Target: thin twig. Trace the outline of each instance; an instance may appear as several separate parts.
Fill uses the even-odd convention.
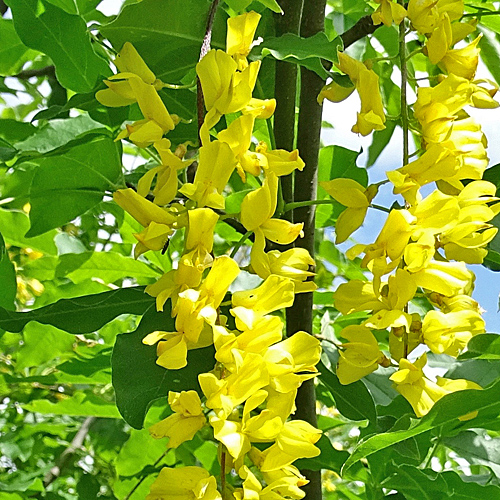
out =
[[[62,453],[56,463],[47,474],[44,479],[44,486],[46,487],[52,483],[58,478],[69,463],[73,455],[81,448],[88,433],[91,427],[97,419],[96,417],[87,417],[69,445]]]
[[[24,70],[15,75],[12,75],[13,78],[17,78],[23,80],[27,80],[33,77],[43,77],[41,76],[55,77],[55,68],[52,64],[41,68]]]
[[[200,61],[210,51],[213,25],[217,8],[220,0],[213,0],[213,1],[209,9],[207,20],[205,33],[201,47],[199,59]],[[198,123],[198,132],[203,124],[205,111],[203,94],[200,80],[197,77],[197,101]]]
[[[142,477],[141,478],[123,500],[129,500],[130,498],[133,494],[143,482],[143,481],[150,476],[147,474]],[[154,467],[159,464],[164,457],[165,457],[168,452],[168,450],[167,450],[154,462],[153,467]]]

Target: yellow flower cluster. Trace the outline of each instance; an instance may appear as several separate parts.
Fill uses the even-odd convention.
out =
[[[486,246],[498,231],[490,222],[500,211],[495,185],[481,179],[487,164],[486,139],[479,126],[465,111],[466,106],[493,108],[499,105],[493,98],[497,87],[483,80],[474,82],[478,61],[478,38],[462,49],[452,49],[453,45],[474,31],[473,25],[457,22],[463,13],[463,2],[452,0],[409,0],[407,14],[413,28],[427,39],[425,52],[433,64],[438,64],[444,72],[436,86],[418,88],[414,114],[420,128],[423,154],[419,158],[396,170],[387,172],[387,177],[394,187],[394,193],[404,196],[405,208],[390,210],[386,221],[375,242],[368,245],[356,245],[346,253],[349,258],[363,254],[362,263],[373,275],[372,282],[356,280],[340,285],[334,295],[336,307],[343,315],[366,310],[369,317],[360,325],[350,325],[339,333],[347,342],[340,347],[337,375],[342,384],[350,384],[380,367],[399,366],[398,370],[390,377],[395,387],[411,404],[417,416],[424,416],[440,398],[452,391],[481,388],[468,380],[448,380],[440,377],[435,383],[425,376],[426,354],[411,362],[407,357],[419,346],[436,354],[459,355],[473,336],[486,330],[479,305],[471,297],[475,276],[465,265],[482,263],[487,253]],[[337,243],[343,242],[361,225],[378,189],[378,185],[363,186],[350,179],[335,179],[321,184],[332,197],[346,207],[336,223]],[[422,317],[419,313],[410,313],[408,304],[416,295],[425,296],[434,307]],[[391,15],[392,3],[383,1],[373,17],[383,23],[398,22],[398,14]],[[372,330],[389,330],[388,352],[383,352]],[[339,54],[340,66],[358,87],[357,79],[344,61],[358,68],[362,63],[351,63],[347,56]],[[421,188],[435,182],[437,189],[423,198]],[[373,79],[371,100],[379,87]],[[379,106],[371,104],[371,113]]]
[[[191,439],[203,426],[210,425],[220,446],[221,465],[239,475],[241,487],[225,492],[225,498],[300,499],[306,494],[299,488],[308,482],[292,464],[296,459],[316,457],[321,451],[314,445],[322,433],[306,422],[288,419],[294,413],[296,392],[303,381],[315,378],[321,350],[318,340],[303,331],[283,340],[283,321],[274,312],[293,304],[295,293],[313,291],[316,287],[312,281],[314,261],[307,251],[300,248],[266,251],[266,241],[286,246],[303,235],[303,227],[274,217],[278,200],[278,177],[305,167],[297,151],[269,150],[266,144],[252,145],[252,135],[255,119],[271,117],[275,106],[274,100],[261,100],[251,97],[261,62],[248,62],[247,57],[261,15],[251,12],[228,20],[227,51],[210,50],[196,66],[207,112],[200,131],[201,145],[194,179],[179,186],[178,173],[194,161],[184,159],[187,149],[182,145],[172,152],[170,140],[162,136],[173,128],[175,120],[171,119],[168,126],[163,118],[170,117],[157,92],[162,86],[131,45],[126,43],[115,62],[121,72],[105,82],[109,89],[98,92],[97,98],[106,105],[117,106],[137,101],[146,119],[129,126],[120,135],[141,147],[153,145],[162,163],[150,169],[138,182],[137,189],[120,189],[114,195],[114,200],[145,228],[136,237],[135,255],[165,249],[171,235],[177,230],[184,229],[184,247],[176,266],[145,291],[156,298],[157,309],[162,311],[167,300],[171,300],[175,331],[154,331],[143,339],[144,344],[157,345],[157,364],[169,370],[181,369],[187,365],[188,351],[214,344],[216,364],[211,372],[198,375],[203,401],[196,391],[169,392],[168,401],[173,414],[149,428],[154,438],[168,437],[168,448],[174,448]],[[235,170],[245,182],[247,175],[262,177],[260,187],[249,192],[242,201],[239,219],[246,230],[254,233],[249,270],[263,279],[262,284],[254,289],[232,293],[230,313],[233,318],[223,316],[220,308],[231,285],[241,271],[237,262],[228,255],[214,256],[214,233],[225,205],[228,180]],[[221,500],[216,478],[200,467],[162,468],[147,498],[151,500],[164,498]],[[225,114],[240,113],[225,129],[216,133],[212,129]],[[267,447],[255,448],[254,443],[269,443]]]

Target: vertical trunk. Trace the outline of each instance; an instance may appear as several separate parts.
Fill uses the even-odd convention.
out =
[[[324,83],[317,74],[301,67],[301,86],[297,144],[300,155],[306,165],[302,172],[295,172],[294,193],[294,202],[311,200],[316,198],[317,173],[322,115],[322,107],[317,102],[317,97]],[[313,307],[313,293],[303,293],[296,295],[294,304],[287,312],[287,333],[292,334],[300,330],[312,333]],[[326,0],[310,0],[305,4],[301,24],[301,37],[309,37],[324,29],[324,17]],[[316,413],[316,401],[314,381],[306,381],[300,388],[296,400],[297,411],[294,417],[308,422],[316,426],[317,422]],[[304,223],[304,238],[296,240],[295,245],[306,248],[314,258],[315,206],[309,206],[294,210],[293,221]],[[307,492],[306,500],[320,500],[322,496],[321,479],[321,471],[302,471],[311,482],[303,489]]]
[[[277,103],[276,110],[274,114],[274,131],[276,147],[290,151],[294,150],[295,116],[298,66],[284,61],[276,61],[275,82],[275,95]],[[276,37],[288,33],[299,34],[303,4],[303,0],[281,0],[280,5],[284,11],[283,15],[275,14],[275,23]],[[282,193],[285,203],[293,202],[293,174],[281,178]],[[292,211],[285,215],[292,222]]]

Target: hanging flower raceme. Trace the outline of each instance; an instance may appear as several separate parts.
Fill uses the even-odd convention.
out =
[[[405,8],[397,2],[390,0],[376,0],[376,3],[380,4],[376,11],[372,15],[373,24],[376,25],[383,23],[386,26],[390,26],[394,23],[394,24],[399,25],[406,16],[407,12]]]
[[[343,52],[338,53],[339,62],[337,65],[340,70],[349,76],[359,94],[361,102],[361,110],[357,115],[357,123],[353,126],[352,131],[361,135],[366,136],[374,130],[384,130],[386,120],[379,87],[379,79],[373,70],[368,69],[364,64],[352,58]],[[328,93],[324,92],[324,97],[328,99]]]
[[[437,383],[433,382],[426,377],[423,372],[423,368],[427,362],[427,357],[426,353],[413,363],[404,358],[400,359],[399,370],[389,377],[394,383],[396,390],[408,400],[418,417],[422,417],[428,413],[436,401],[437,401],[447,394],[460,390],[471,389],[482,389],[478,384],[462,379],[458,379],[452,380],[439,377]]]
[[[341,214],[338,218],[335,226],[336,238],[336,243],[339,244],[347,240],[347,238],[363,224],[368,208],[378,191],[378,185],[371,185],[366,188],[353,179],[343,178],[339,178],[333,180],[319,183],[330,196],[347,208]]]

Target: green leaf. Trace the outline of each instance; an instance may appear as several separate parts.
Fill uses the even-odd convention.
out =
[[[376,131],[374,132],[372,142],[368,149],[368,154],[367,167],[371,167],[375,163],[390,141],[393,135],[397,122],[392,120],[386,122],[386,127],[384,130]]]
[[[258,0],[259,2],[274,12],[278,13],[279,14],[283,14],[283,11],[280,6],[276,0]]]
[[[481,49],[481,59],[484,63],[489,71],[498,84],[500,81],[500,67],[498,63],[500,56],[500,42],[497,35],[489,29],[482,26],[478,27],[483,35],[478,47]]]
[[[26,410],[43,414],[63,415],[84,416],[93,416],[101,418],[120,418],[120,415],[114,404],[106,401],[89,391],[75,393],[72,397],[67,398],[55,403],[45,400],[35,400],[30,403],[21,406]]]
[[[106,283],[112,283],[120,279],[128,277],[133,278],[140,284],[151,281],[151,278],[159,278],[158,273],[145,263],[115,252],[84,252],[77,254],[67,254],[60,256],[58,265],[55,269],[55,278],[67,277],[77,284],[92,278],[98,278],[102,280]]]
[[[31,238],[27,238],[23,235],[29,230],[29,220],[28,215],[20,211],[12,211],[0,209],[0,226],[2,230],[2,234],[6,242],[14,246],[25,248],[29,248],[40,251],[49,255],[57,255],[57,249],[53,239],[57,233],[56,231],[50,231],[42,235]]]
[[[106,62],[95,53],[92,47],[85,22],[79,16],[71,15],[49,3],[45,3],[40,0],[7,0],[12,12],[16,30],[20,38],[25,45],[48,55],[55,64],[57,78],[63,86],[77,92],[88,92],[93,89],[98,79],[111,73]]]
[[[344,416],[352,420],[369,420],[371,424],[376,424],[377,415],[375,405],[372,396],[364,384],[360,381],[347,385],[342,385],[335,374],[326,368],[327,367],[320,361],[318,368],[320,372],[319,379],[322,384],[328,389],[335,400],[338,411]]]
[[[24,328],[23,335],[24,342],[19,350],[16,365],[16,370],[21,371],[28,367],[38,366],[55,359],[73,352],[74,336],[50,325],[45,325],[34,322],[29,324]]]
[[[30,57],[34,56],[34,52],[23,44],[16,32],[12,20],[2,18],[0,21],[0,76],[7,76],[17,74],[22,68],[25,62],[29,60]]]
[[[475,411],[483,412],[493,412],[497,415],[500,410],[500,379],[494,385],[484,390],[468,390],[455,392],[444,397],[436,403],[428,414],[415,422],[409,429],[379,434],[368,438],[360,442],[351,455],[344,466],[344,473],[357,462],[363,458],[367,457],[376,452],[432,429],[440,427],[446,424],[460,424],[458,418]],[[470,426],[474,426],[474,419],[468,422]]]
[[[350,178],[355,180],[364,186],[368,186],[368,175],[366,169],[357,166],[356,162],[361,152],[354,151],[338,146],[333,145],[322,148],[319,155],[318,174],[318,182],[331,180],[337,178]],[[316,228],[333,226],[336,220],[345,207],[334,200],[331,205],[319,205],[316,210]],[[318,199],[331,199],[324,189],[318,185]]]
[[[451,471],[438,473],[428,469],[423,470],[409,465],[401,465],[396,467],[396,472],[381,483],[384,488],[395,489],[403,493],[406,499],[411,500],[434,500],[444,498],[448,498],[468,500],[485,500],[483,499],[495,500],[500,499],[500,488],[497,486],[483,486],[477,483],[463,482],[459,475]]]
[[[121,174],[121,164],[116,144],[110,138],[104,137],[89,143],[74,147],[67,154],[37,160],[39,167],[36,171],[32,182],[30,194],[31,208],[30,214],[31,227],[26,236],[37,236],[51,229],[59,227],[85,212],[99,203],[102,199],[106,190],[115,189]]]
[[[102,34],[110,41],[115,49],[120,50],[126,41],[132,43],[141,56],[156,75],[165,82],[171,83],[180,81],[188,72],[194,68],[199,59],[200,48],[205,34],[207,13],[211,2],[204,0],[185,0],[181,2],[166,0],[143,0],[143,1],[125,6],[116,20],[101,29]],[[225,49],[226,17],[220,8],[215,17],[213,29],[212,48]]]
[[[70,299],[62,299],[55,303],[41,308],[26,312],[13,312],[0,308],[0,329],[12,332],[20,332],[31,320],[39,323],[52,325],[67,332],[75,334],[90,333],[96,331],[117,316],[121,314],[134,314],[141,315],[154,303],[154,299],[148,295],[144,294],[144,289],[140,287],[131,287]]]
[[[6,119],[0,119],[0,137],[6,141],[11,144],[21,141],[25,139],[31,135],[36,132],[37,129],[31,123],[22,122],[12,119],[4,118]]]
[[[2,235],[0,232],[0,284],[1,282],[0,291],[0,306],[9,309],[15,309],[15,300],[17,289],[16,274],[14,265],[10,260],[5,247],[5,243]]]
[[[349,455],[348,451],[341,451],[334,449],[329,439],[326,435],[322,435],[318,442],[315,445],[321,450],[321,454],[318,456],[313,458],[296,460],[293,465],[300,469],[315,470],[327,469],[339,473],[344,462],[345,462]]]
[[[186,367],[178,370],[168,370],[156,364],[156,346],[149,346],[142,343],[142,339],[148,334],[156,330],[167,331],[175,331],[174,320],[171,316],[170,303],[168,300],[163,313],[157,312],[153,306],[143,317],[138,327],[134,332],[118,335],[116,341],[112,357],[112,365],[113,385],[116,395],[116,404],[121,414],[127,423],[138,430],[142,427],[147,410],[153,401],[167,396],[169,391],[196,390],[200,392],[198,381],[198,374],[212,370],[215,363],[213,346],[188,351],[188,363]],[[131,377],[131,368],[135,374]]]
[[[472,358],[487,359],[500,359],[500,335],[496,334],[482,334],[472,337],[467,346],[467,351],[462,354],[458,359],[468,359]]]
[[[61,147],[75,140],[84,136],[90,132],[99,133],[108,133],[101,123],[95,121],[86,114],[84,114],[73,118],[53,120],[44,125],[22,142],[18,142],[15,146],[20,152],[34,152],[43,154]]]
[[[465,431],[456,436],[443,438],[441,442],[456,452],[461,458],[465,458],[469,463],[483,465],[489,467],[497,477],[500,477],[500,438],[495,437],[487,439],[473,431]]]
[[[343,48],[342,40],[338,37],[330,41],[324,32],[319,32],[311,37],[303,38],[294,34],[288,33],[282,36],[266,40],[264,44],[260,45],[262,58],[268,55],[272,56],[278,60],[283,60],[304,66],[318,74],[321,78],[325,79],[329,76],[329,72],[325,69],[321,61],[323,59],[334,63],[338,61],[337,51]]]

